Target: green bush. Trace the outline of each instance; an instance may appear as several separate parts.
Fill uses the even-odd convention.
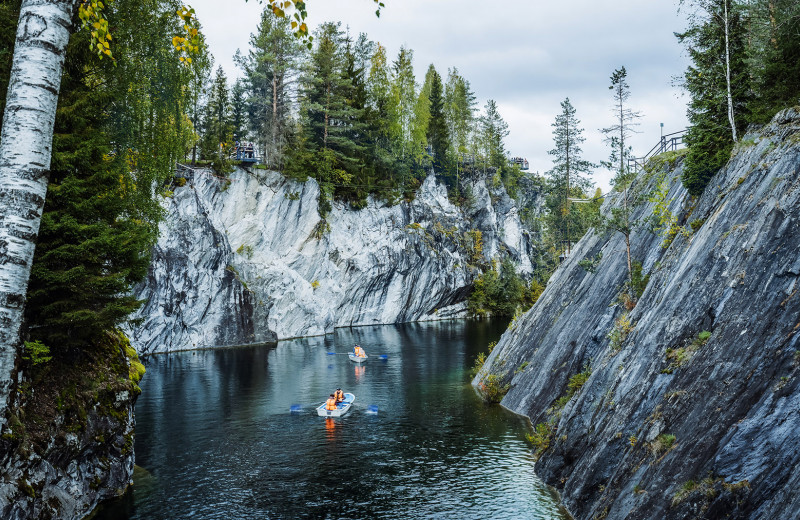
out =
[[[670,450],[673,446],[676,440],[676,436],[672,434],[661,434],[651,443],[650,448],[652,452],[656,457]]]
[[[703,331],[686,346],[678,348],[667,348],[665,353],[666,359],[670,364],[667,368],[663,369],[661,373],[670,373],[688,363],[698,349],[699,349],[707,343],[712,334],[710,331]]]
[[[468,299],[468,313],[474,317],[498,316],[507,317],[512,317],[532,299],[539,297],[543,288],[537,283],[529,288],[517,273],[513,264],[510,259],[506,258],[499,267],[494,262],[491,268],[477,278],[473,284],[473,290]]]
[[[570,396],[575,394],[580,391],[583,385],[584,385],[591,375],[591,368],[588,366],[586,366],[583,371],[579,373],[572,376],[569,380],[567,388]]]
[[[628,335],[633,329],[633,325],[629,319],[627,313],[620,316],[615,322],[615,326],[607,336],[610,340],[610,346],[613,353],[616,353],[620,351],[624,342]]]
[[[547,423],[540,423],[535,426],[533,434],[526,434],[527,439],[535,448],[535,457],[537,458],[548,449],[554,432],[551,425]]]
[[[249,245],[241,244],[239,248],[236,251],[237,254],[244,256],[249,259],[251,259],[254,253],[254,251],[253,247]]]
[[[587,257],[579,261],[578,264],[581,267],[587,272],[591,274],[595,273],[600,262],[603,256],[602,252],[600,252],[592,258]]]
[[[28,341],[24,342],[24,347],[22,359],[30,362],[33,366],[50,361],[52,358],[49,347],[44,344],[40,341],[36,340],[37,341]]]
[[[511,384],[505,383],[502,375],[494,373],[488,375],[479,383],[478,387],[482,396],[487,403],[499,403],[509,390]]]
[[[705,344],[708,341],[712,334],[710,331],[703,331],[698,334],[698,335],[697,339],[695,341],[701,346]]]
[[[477,375],[485,363],[487,356],[485,353],[482,352],[477,355],[474,364],[470,372],[470,377],[473,378]]]
[[[697,232],[702,226],[705,221],[705,219],[694,219],[690,224],[690,226],[693,232]]]

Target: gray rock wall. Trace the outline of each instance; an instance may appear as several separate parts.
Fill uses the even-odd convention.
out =
[[[33,379],[23,381],[17,388],[17,401],[11,409],[11,418],[0,441],[0,518],[7,520],[45,519],[52,520],[73,520],[87,517],[102,501],[121,496],[132,483],[134,466],[134,405],[139,392],[137,370],[132,364],[141,366],[124,338],[110,334],[114,342],[101,349],[96,349],[77,360],[58,362],[57,366],[41,368]]]
[[[695,231],[677,235],[666,250],[662,238],[641,227],[632,236],[632,254],[652,277],[636,307],[627,315],[633,328],[616,351],[608,338],[626,307],[617,298],[627,277],[623,235],[591,231],[579,243],[573,255],[558,268],[538,303],[505,333],[473,384],[485,383],[487,374],[499,374],[512,385],[501,404],[530,418],[534,424],[551,425],[549,445],[536,464],[537,473],[560,490],[566,505],[578,519],[601,518],[796,518],[800,507],[800,340],[800,286],[800,113],[795,108],[779,114],[772,123],[739,142],[729,165],[717,174],[699,200],[692,202],[680,184],[681,167],[667,171],[669,209],[685,224],[695,223]],[[559,411],[555,400],[569,394],[569,379],[589,366],[592,376]],[[659,172],[641,176],[638,188],[647,193],[657,186]],[[594,273],[587,272],[577,262],[604,253]],[[653,214],[654,203],[644,203],[635,212],[641,220]],[[603,212],[620,203],[617,195],[604,202]],[[704,345],[698,337],[703,330],[712,333]]]
[[[139,312],[142,323],[130,331],[131,340],[140,353],[147,353],[248,343],[330,333],[336,327],[439,319],[465,316],[465,298],[478,271],[476,265],[504,255],[511,255],[521,273],[531,273],[531,238],[520,222],[517,206],[504,190],[482,180],[471,183],[475,204],[463,210],[448,202],[445,187],[429,176],[412,202],[390,206],[373,199],[358,212],[338,203],[322,223],[318,213],[319,186],[312,179],[302,184],[285,178],[276,172],[235,170],[228,183],[204,171],[196,171],[187,186],[176,188],[173,197],[165,200],[166,214],[147,280],[135,289],[137,297],[148,301]],[[482,233],[482,250],[479,255],[473,245],[474,230]]]

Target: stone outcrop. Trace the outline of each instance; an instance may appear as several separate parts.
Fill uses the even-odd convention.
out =
[[[88,516],[101,501],[123,495],[132,481],[134,462],[134,403],[140,392],[137,383],[145,371],[135,352],[121,335],[109,334],[105,340],[68,359],[53,359],[37,367],[24,366],[27,376],[17,387],[17,402],[10,410],[10,419],[0,442],[0,518],[7,520],[37,519],[44,520],[72,520]]]
[[[560,491],[566,505],[577,519],[795,518],[800,508],[800,283],[800,115],[798,107],[778,114],[770,124],[747,135],[736,147],[729,164],[712,179],[704,194],[693,202],[680,184],[680,159],[654,164],[639,177],[634,190],[655,200],[640,203],[633,214],[640,224],[632,235],[632,252],[650,278],[636,305],[621,296],[627,279],[624,238],[620,232],[591,230],[554,274],[537,304],[507,330],[473,383],[511,385],[501,404],[530,418],[538,427],[533,438],[538,452],[537,473]],[[674,238],[657,230],[653,212],[676,217]],[[621,205],[619,192],[605,200],[603,214]]]
[[[267,341],[333,332],[334,327],[381,324],[465,316],[465,301],[479,265],[508,254],[522,273],[531,273],[531,239],[520,220],[518,208],[502,187],[494,188],[489,180],[477,180],[470,185],[474,203],[464,210],[449,202],[445,187],[429,175],[412,201],[391,206],[371,198],[366,208],[357,211],[337,202],[323,221],[318,212],[319,185],[313,180],[298,183],[272,171],[235,169],[227,181],[202,170],[187,172],[189,182],[165,201],[166,214],[147,280],[136,288],[136,296],[147,301],[138,314],[143,321],[130,332],[132,341],[140,353],[147,353]]]

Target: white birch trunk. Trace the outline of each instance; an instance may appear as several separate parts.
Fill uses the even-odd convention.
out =
[[[731,127],[733,140],[735,143],[737,140],[737,135],[734,116],[734,112],[731,87],[730,47],[729,40],[729,23],[728,0],[724,0],[723,4],[724,8],[724,22],[725,44],[726,78],[727,93],[728,113],[729,122]]]
[[[23,308],[48,182],[55,116],[66,48],[72,27],[72,18],[79,0],[22,0],[0,143],[0,428],[5,424],[10,391],[15,375],[16,355],[19,344]]]

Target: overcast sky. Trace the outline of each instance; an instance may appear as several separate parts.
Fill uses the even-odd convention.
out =
[[[547,151],[553,148],[551,123],[560,111],[560,102],[569,97],[585,130],[584,159],[597,163],[609,157],[599,129],[613,124],[609,76],[615,69],[625,65],[631,90],[630,107],[642,113],[638,134],[631,143],[637,156],[646,153],[660,138],[660,122],[666,134],[686,128],[686,97],[673,83],[689,63],[673,33],[685,29],[685,20],[678,14],[678,0],[562,0],[558,1],[510,0],[491,2],[475,0],[386,0],[380,19],[375,17],[373,0],[307,0],[310,28],[326,21],[342,21],[354,35],[363,32],[386,47],[392,59],[403,45],[413,49],[418,82],[422,80],[428,65],[432,63],[444,78],[449,67],[455,67],[470,83],[482,108],[487,99],[494,99],[511,132],[505,143],[510,155],[527,157],[533,171],[545,172],[553,166]],[[231,59],[237,48],[246,53],[250,35],[256,29],[263,6],[255,0],[192,0],[216,63],[222,65],[230,79],[241,75]],[[598,167],[593,177],[597,185],[607,191],[611,173]]]

